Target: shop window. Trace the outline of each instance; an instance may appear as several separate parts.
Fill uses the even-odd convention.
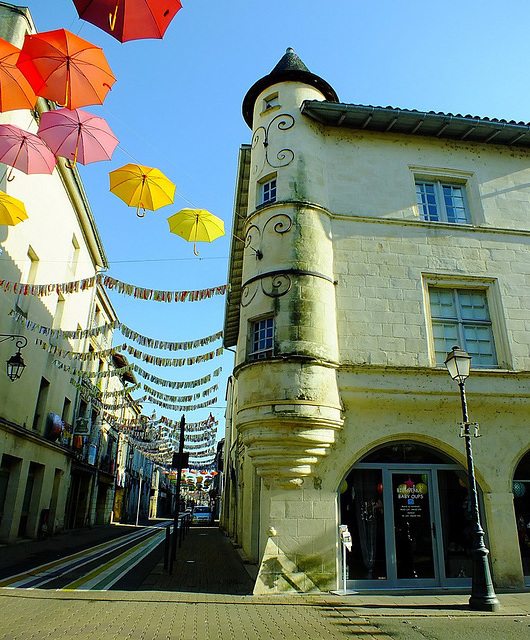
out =
[[[492,326],[488,305],[486,290],[439,288],[431,287],[429,291],[433,338],[436,364],[443,365],[447,354],[453,346],[458,345],[470,354],[473,367],[497,367],[497,359],[494,342]]]
[[[521,460],[518,465],[515,472],[512,487],[518,539],[524,576],[530,577],[530,451]]]
[[[258,320],[251,323],[249,359],[254,360],[269,358],[273,355],[274,325],[274,321],[272,317],[268,317],[263,319]]]

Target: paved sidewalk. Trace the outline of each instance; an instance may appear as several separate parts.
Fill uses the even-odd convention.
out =
[[[62,639],[119,640],[303,640],[359,637],[368,640],[391,640],[405,638],[465,638],[495,638],[525,640],[530,637],[530,591],[498,594],[502,609],[496,613],[471,612],[467,607],[468,593],[364,594],[341,596],[332,594],[251,596],[253,582],[240,557],[226,536],[215,527],[193,527],[178,551],[172,575],[163,574],[161,562],[136,592],[106,591],[0,590],[0,638],[4,640]],[[88,545],[90,538],[102,537],[105,531],[82,533]],[[501,635],[487,635],[496,629]]]

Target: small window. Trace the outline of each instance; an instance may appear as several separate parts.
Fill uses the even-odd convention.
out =
[[[472,367],[497,367],[497,361],[494,344],[492,327],[485,290],[464,289],[431,288],[429,292],[436,363],[440,365],[444,363],[446,356],[453,346],[458,345],[465,349],[472,358]]]
[[[52,323],[52,329],[59,329],[62,323],[65,309],[65,298],[59,293],[55,314]]]
[[[275,93],[268,96],[264,99],[263,106],[263,111],[266,111],[274,108],[279,106],[279,102],[278,93]]]
[[[276,201],[276,177],[266,182],[261,183],[261,204],[268,203]]]
[[[75,275],[79,259],[80,247],[75,234],[72,237],[70,253],[68,260],[68,266],[70,271],[72,275]]]
[[[269,317],[252,323],[251,328],[249,359],[253,360],[269,358],[273,355],[274,323],[273,318]]]
[[[416,188],[417,200],[420,216],[423,220],[431,222],[444,222],[464,224],[470,224],[471,220],[465,190],[465,186],[461,184],[453,184],[440,181],[422,181],[416,180]]]

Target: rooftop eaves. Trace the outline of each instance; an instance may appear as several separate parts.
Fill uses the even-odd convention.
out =
[[[423,136],[473,142],[530,147],[530,123],[520,122],[466,115],[430,111],[426,112],[389,107],[337,103],[313,100],[302,102],[301,113],[316,121],[329,126],[337,126],[384,133],[390,132],[400,134]]]

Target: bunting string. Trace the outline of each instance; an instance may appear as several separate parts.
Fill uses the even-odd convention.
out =
[[[148,373],[136,364],[130,364],[120,368],[103,371],[86,371],[66,364],[54,359],[53,364],[59,369],[76,376],[79,378],[83,378],[99,380],[106,377],[121,376],[128,372],[134,372],[146,379],[161,386],[175,389],[188,388],[195,388],[211,381],[212,376],[216,377],[220,375],[222,367],[217,368],[212,374],[208,374],[196,380],[182,382],[180,381],[171,381],[163,379]]]
[[[223,337],[223,332],[219,331],[209,336],[191,341],[178,342],[174,341],[160,340],[147,337],[129,328],[118,320],[89,329],[71,330],[54,329],[40,324],[29,319],[14,310],[10,310],[9,315],[18,323],[27,329],[37,333],[55,338],[72,339],[81,339],[105,334],[116,329],[120,330],[123,336],[143,346],[154,349],[162,349],[171,351],[188,350],[207,345]]]
[[[223,347],[220,347],[213,351],[198,355],[185,358],[162,358],[145,353],[125,343],[116,347],[97,351],[78,352],[69,350],[62,349],[54,345],[49,344],[39,338],[35,338],[35,344],[51,354],[63,358],[71,358],[82,362],[93,361],[115,355],[122,352],[126,352],[133,357],[147,363],[162,367],[175,367],[190,366],[211,360],[223,354]]]
[[[188,291],[167,291],[138,287],[134,285],[122,282],[108,275],[99,274],[82,280],[63,283],[47,284],[32,284],[8,281],[0,278],[0,291],[7,293],[13,293],[25,296],[29,295],[42,297],[54,294],[71,294],[86,291],[97,285],[101,285],[107,289],[142,300],[151,300],[159,302],[192,302],[206,300],[218,295],[226,295],[227,284],[200,290]]]

